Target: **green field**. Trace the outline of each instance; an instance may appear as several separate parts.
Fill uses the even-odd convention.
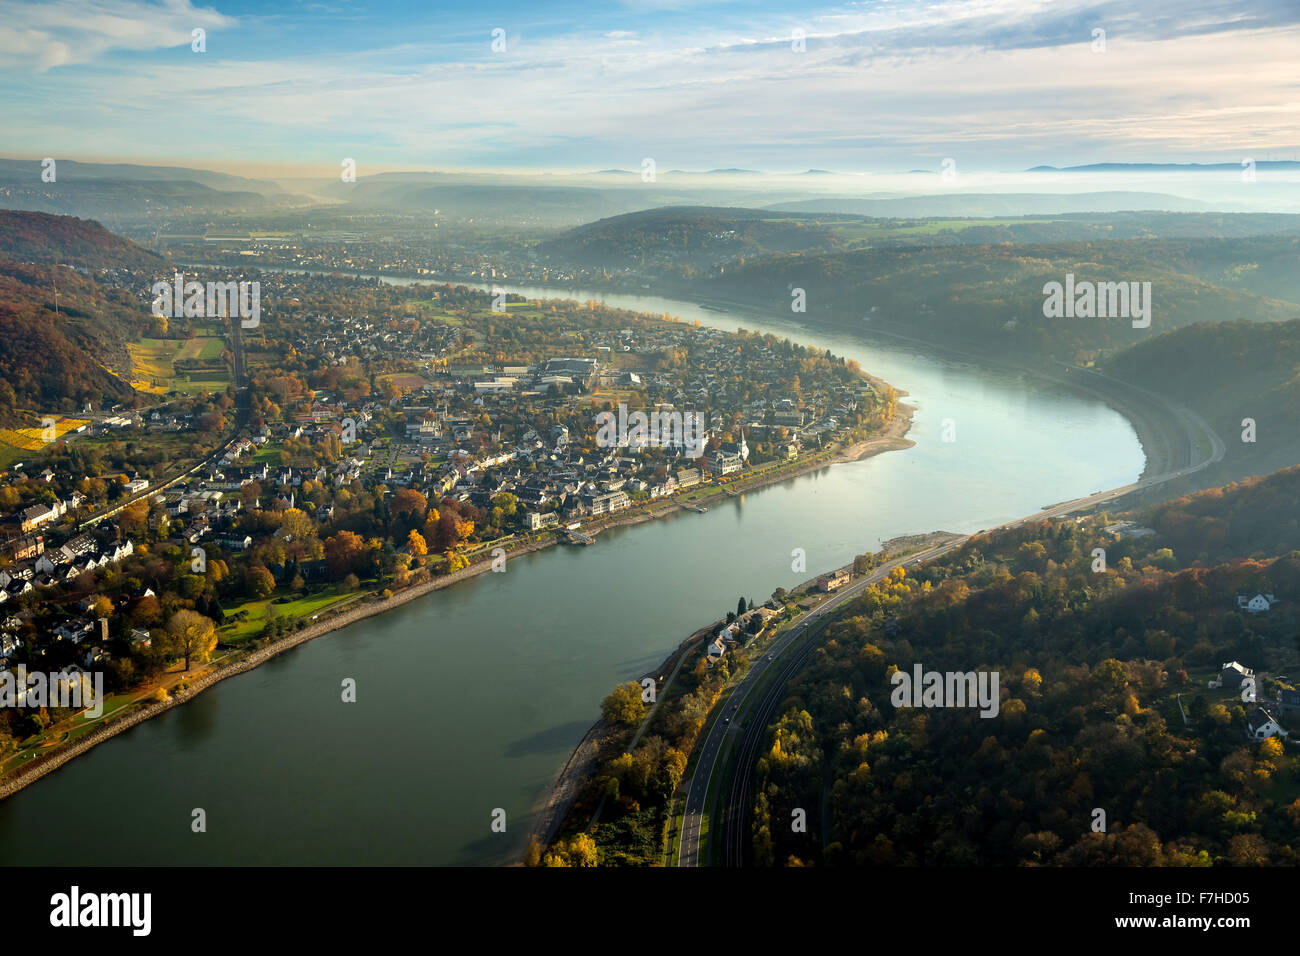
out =
[[[828,222],[823,224],[836,238],[846,241],[868,241],[911,236],[932,236],[945,231],[959,232],[976,227],[1000,227],[1020,225],[1050,223],[1052,219],[940,219],[919,221],[885,222],[864,221]]]
[[[223,390],[231,383],[226,369],[177,373],[173,363],[179,360],[219,360],[225,347],[224,339],[213,336],[203,336],[190,339],[166,339],[146,338],[128,345],[133,364],[132,385],[139,390],[159,394],[172,390],[191,395]]]
[[[435,300],[415,300],[410,303],[412,307],[417,307],[442,324],[459,326],[463,324],[463,319],[459,316],[443,311],[440,303]]]
[[[360,592],[339,594],[331,587],[317,593],[306,595],[289,602],[275,605],[277,618],[284,620],[304,617],[308,618],[329,608],[355,600],[362,596]],[[249,618],[243,621],[224,625],[218,629],[218,638],[221,644],[237,644],[259,635],[266,623],[266,610],[275,598],[248,602],[227,610],[227,617],[244,610],[249,611]]]

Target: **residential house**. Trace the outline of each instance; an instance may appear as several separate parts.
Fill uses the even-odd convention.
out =
[[[1208,684],[1212,688],[1224,688],[1238,691],[1246,680],[1255,678],[1253,669],[1248,668],[1236,661],[1233,661],[1222,665],[1220,674],[1217,680],[1213,680]]]
[[[1244,595],[1237,595],[1237,604],[1239,608],[1252,614],[1267,613],[1277,601],[1273,594],[1266,594],[1258,593],[1252,597]]]
[[[817,589],[823,592],[831,592],[848,583],[850,579],[850,573],[846,570],[842,569],[831,573],[820,576],[817,580]]]
[[[1288,736],[1288,732],[1282,728],[1268,711],[1261,707],[1254,710],[1247,718],[1247,736],[1254,740],[1263,740],[1269,737],[1278,736],[1284,738]]]
[[[627,493],[621,490],[590,496],[589,503],[590,513],[594,516],[617,512],[628,508],[630,504],[630,499]]]
[[[66,514],[66,504],[62,502],[56,502],[52,504],[40,504],[34,505],[22,511],[19,516],[21,530],[24,534],[34,531],[41,526],[56,520]]]
[[[558,525],[558,516],[556,512],[540,512],[530,511],[525,514],[528,529],[533,532]]]

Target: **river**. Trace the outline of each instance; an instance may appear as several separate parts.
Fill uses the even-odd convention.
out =
[[[300,646],[106,742],[0,804],[0,863],[49,865],[260,864],[416,865],[495,864],[517,857],[532,827],[531,812],[614,686],[650,669],[695,628],[734,609],[739,595],[759,601],[897,535],[936,530],[974,531],[1139,477],[1144,459],[1132,426],[1108,406],[1020,373],[978,367],[892,342],[804,328],[785,317],[705,310],[694,304],[655,297],[500,285],[530,297],[564,295],[693,320],[718,328],[768,331],[857,360],[864,369],[910,394],[917,447],[825,469],[712,506],[706,515],[684,512],[660,521],[604,532],[592,548],[554,549],[512,560],[503,574],[486,574]],[[356,679],[357,702],[341,702],[342,679]],[[191,832],[193,809],[206,811],[207,832]],[[807,572],[791,570],[795,548],[806,551]],[[506,811],[506,832],[491,829],[496,809]]]

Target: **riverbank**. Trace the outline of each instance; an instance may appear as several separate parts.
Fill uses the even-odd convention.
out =
[[[301,629],[236,658],[227,658],[199,669],[182,679],[185,686],[162,701],[141,702],[127,713],[111,716],[105,723],[72,742],[56,748],[0,778],[0,801],[13,795],[101,743],[192,698],[220,681],[246,672],[299,645],[491,570],[495,560],[486,558],[462,569],[398,591],[386,598],[374,595],[359,605],[325,616]],[[625,512],[606,521],[590,523],[583,530],[590,534],[621,526],[632,526],[778,483],[842,462],[855,461],[888,451],[908,448],[916,444],[904,437],[912,422],[913,407],[900,402],[892,419],[879,435],[834,449],[833,453],[789,466],[772,468],[748,481],[742,479],[694,497],[689,503],[668,498],[663,507]],[[506,560],[545,549],[559,543],[558,537],[551,536],[507,549]],[[864,374],[876,388],[886,387],[885,383]]]
[[[542,854],[554,842],[583,789],[594,780],[601,747],[615,737],[627,738],[600,718],[594,723],[571,753],[565,764],[556,775],[534,812],[537,819],[532,832],[532,840]],[[648,727],[660,702],[665,698],[688,655],[717,631],[723,622],[715,621],[695,631],[670,652],[668,656],[645,676],[670,675],[657,690],[657,702],[647,713],[640,727],[624,749],[630,751]],[[883,542],[877,560],[888,560],[907,552],[918,551],[961,537],[953,532],[936,531],[895,537]],[[819,576],[815,576],[794,587],[789,593],[796,595],[816,592]],[[851,571],[853,565],[849,565],[832,571]]]
[[[595,722],[571,753],[569,759],[556,775],[534,811],[536,819],[530,841],[543,853],[552,844],[571,811],[584,786],[594,778],[598,756],[603,746],[614,737],[626,738],[626,734],[606,723],[603,717]],[[656,703],[650,708],[628,747],[632,748],[648,726],[662,699],[667,695],[689,652],[716,630],[721,622],[714,622],[697,630],[677,646],[660,665],[643,676],[653,678],[669,675],[656,690]]]
[[[227,658],[199,669],[184,678],[185,688],[170,695],[166,701],[146,703],[127,714],[115,718],[79,739],[13,771],[0,781],[0,801],[57,769],[74,757],[111,738],[190,699],[223,680],[251,670],[272,658],[306,642],[407,603],[418,598],[491,570],[493,560],[487,559],[457,571],[401,590],[386,598],[376,595],[362,604],[320,619],[303,628],[235,659]],[[506,552],[506,560],[553,546],[557,541],[552,538],[523,545]]]

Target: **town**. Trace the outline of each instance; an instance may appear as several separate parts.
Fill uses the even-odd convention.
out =
[[[735,333],[578,303],[543,308],[513,296],[501,313],[487,294],[451,285],[391,289],[364,278],[261,275],[264,320],[221,353],[231,379],[224,390],[188,390],[184,358],[157,369],[133,402],[84,407],[50,422],[48,441],[34,440],[40,429],[13,429],[0,494],[0,602],[4,609],[0,653],[6,667],[28,664],[70,675],[104,669],[112,692],[121,693],[223,654],[254,647],[362,599],[460,572],[496,549],[593,540],[581,530],[673,502],[697,502],[741,480],[771,481],[833,448],[877,432],[895,415],[896,396],[841,360],[770,336]],[[686,441],[603,440],[601,424],[629,408],[653,421],[690,422],[700,430]],[[239,334],[202,313],[169,317],[150,313],[154,332],[193,341]],[[28,711],[10,718],[9,737],[19,741],[71,715]],[[134,270],[104,270],[101,279],[135,291],[143,311],[156,278]],[[236,347],[244,354],[244,380],[233,358]]]

